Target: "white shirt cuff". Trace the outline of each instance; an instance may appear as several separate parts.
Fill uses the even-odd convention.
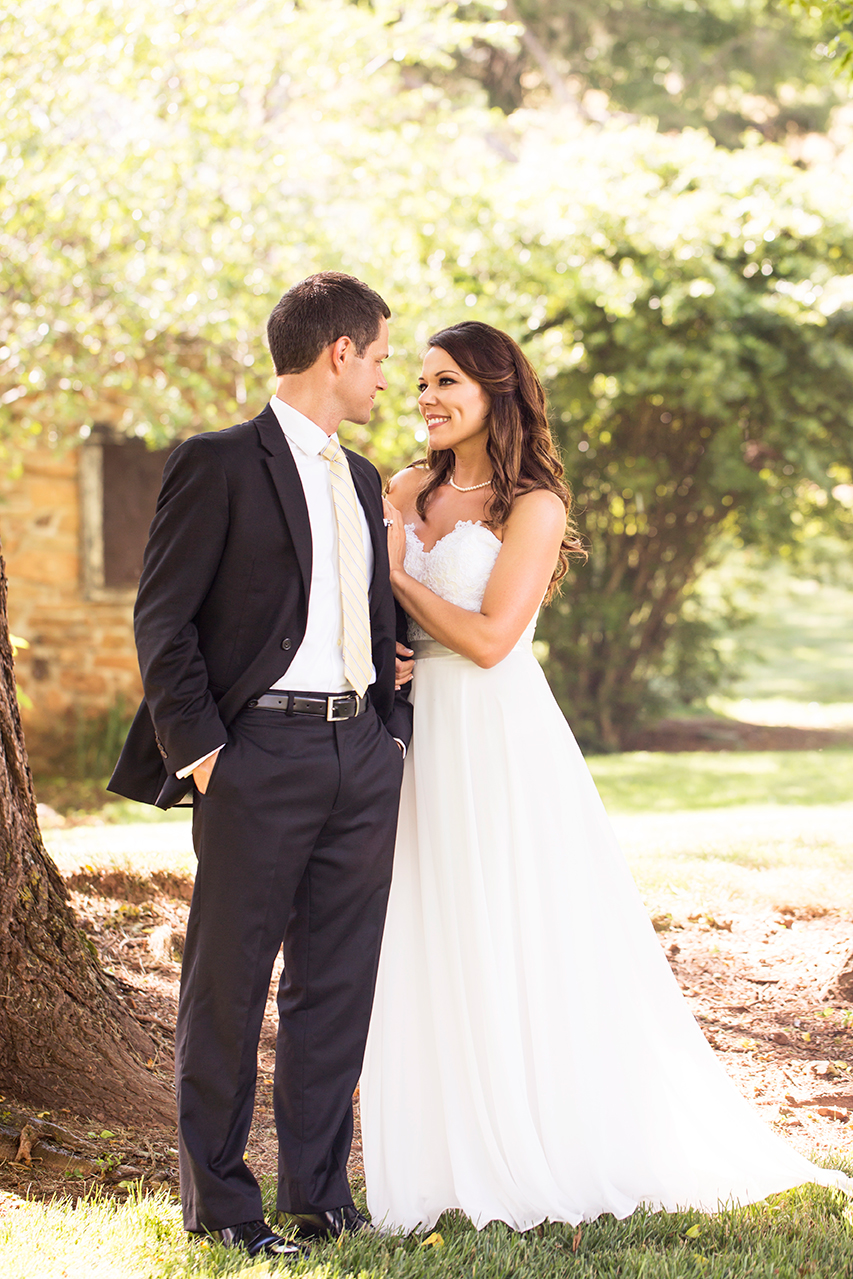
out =
[[[203,756],[190,765],[178,771],[175,776],[179,779],[184,779],[190,776],[199,765],[218,753],[223,747],[221,746]]]

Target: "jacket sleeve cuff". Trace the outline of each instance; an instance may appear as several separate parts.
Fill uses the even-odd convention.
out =
[[[176,772],[175,776],[179,779],[184,779],[190,776],[198,766],[216,754],[224,747],[225,743],[222,743],[222,745],[209,752],[189,765]]]

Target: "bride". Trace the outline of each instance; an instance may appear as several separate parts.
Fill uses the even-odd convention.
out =
[[[530,648],[538,610],[582,548],[567,514],[570,500],[550,435],[541,384],[513,339],[486,324],[465,321],[430,338],[418,398],[429,434],[429,458],[394,477],[387,509],[392,585],[410,620],[409,643],[415,654],[415,733],[405,770],[393,880],[361,1088],[362,1131],[368,1203],[374,1224],[386,1230],[427,1230],[445,1209],[462,1209],[479,1228],[496,1218],[521,1231],[547,1220],[576,1224],[607,1212],[624,1218],[638,1206],[715,1210],[724,1203],[747,1203],[808,1180],[850,1188],[844,1175],[812,1165],[763,1124],[720,1067],[680,994],[576,744]]]

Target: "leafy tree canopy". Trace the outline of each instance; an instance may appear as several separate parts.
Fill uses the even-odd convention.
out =
[[[164,3],[160,0],[67,1],[18,0],[0,7],[6,46],[2,67],[4,126],[0,152],[0,401],[5,408],[6,436],[56,439],[96,420],[110,420],[155,442],[241,415],[242,405],[266,396],[269,367],[261,336],[270,306],[288,283],[324,266],[360,272],[379,288],[396,281],[394,308],[404,316],[410,301],[424,310],[432,271],[418,253],[423,218],[454,203],[461,183],[475,183],[483,160],[442,162],[442,153],[470,131],[476,148],[489,117],[475,108],[452,111],[444,93],[429,85],[401,92],[401,69],[409,58],[440,62],[481,27],[455,19],[450,5],[424,0],[401,13],[384,2],[363,9],[341,0]]]
[[[477,228],[444,225],[437,236],[475,313],[515,328],[547,380],[567,466],[594,554],[539,626],[551,645],[549,675],[583,738],[616,747],[641,713],[653,710],[657,694],[704,695],[719,673],[712,624],[691,599],[697,577],[726,544],[749,542],[775,554],[792,554],[820,528],[853,534],[853,315],[853,238],[849,184],[835,167],[798,169],[778,147],[758,143],[731,154],[694,131],[668,138],[635,126],[572,130],[564,118],[539,116],[518,139],[517,164],[504,167]]]
[[[541,106],[546,100],[573,101],[586,117],[599,118],[614,111],[657,120],[662,131],[705,126],[722,145],[738,146],[746,129],[756,130],[770,140],[783,141],[789,134],[823,130],[839,93],[832,83],[830,35],[833,28],[821,5],[794,3],[793,7],[773,0],[572,0],[506,0],[500,6],[502,17],[514,24],[518,42],[508,47],[504,37],[490,42],[489,34],[456,53],[456,70],[485,87],[491,103],[510,113],[522,106]],[[496,5],[467,5],[464,12],[488,14]],[[442,68],[433,67],[429,75],[442,78]]]
[[[853,179],[842,163],[803,169],[756,135],[741,149],[726,151],[700,130],[667,134],[620,116],[590,124],[568,104],[521,108],[509,117],[454,79],[454,68],[497,34],[511,53],[519,31],[491,10],[424,0],[405,6],[325,0],[187,3],[20,0],[0,11],[8,37],[2,84],[6,113],[0,168],[0,391],[8,446],[72,436],[103,419],[156,443],[239,419],[266,401],[270,376],[262,329],[271,307],[288,284],[315,269],[335,267],[359,274],[386,295],[394,312],[392,382],[370,431],[354,427],[349,438],[388,467],[421,449],[412,386],[427,333],[468,314],[491,321],[523,339],[546,381],[594,556],[546,620],[553,681],[587,739],[616,744],[662,682],[701,692],[701,644],[711,631],[689,605],[695,579],[725,537],[791,549],[818,527],[849,531],[851,483],[851,304],[853,300]]]
[[[811,0],[783,0],[787,7],[797,16],[805,14],[823,23],[832,36],[827,51],[829,56],[836,59],[835,68],[838,72],[849,76],[853,70],[853,4],[848,0],[820,0],[819,4]]]

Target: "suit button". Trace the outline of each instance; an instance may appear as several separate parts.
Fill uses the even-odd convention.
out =
[[[281,648],[286,651],[291,649],[292,645],[292,641],[288,638],[286,638],[281,641]]]

